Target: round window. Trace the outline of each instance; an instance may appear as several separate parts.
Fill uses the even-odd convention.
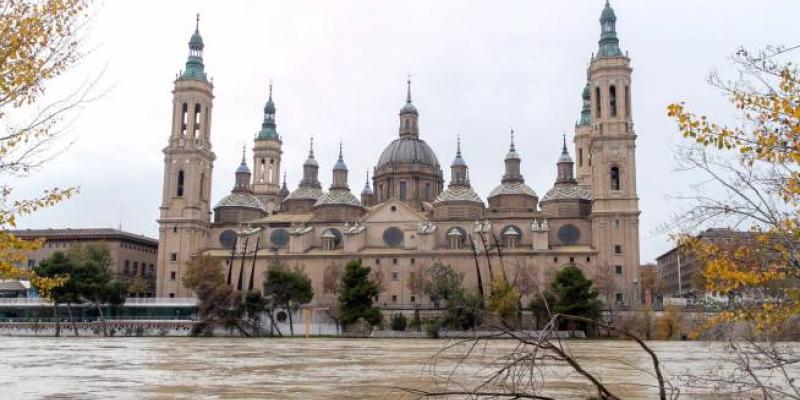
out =
[[[284,228],[279,228],[272,231],[270,235],[270,242],[275,246],[279,248],[285,247],[289,242],[289,235],[288,231]]]
[[[276,319],[280,322],[282,323],[287,321],[288,317],[288,316],[287,312],[283,311],[279,311],[276,315]]]
[[[234,230],[229,229],[222,232],[219,237],[219,241],[222,247],[226,249],[232,249],[235,245],[237,236]]]
[[[389,227],[384,231],[383,235],[383,239],[386,244],[391,247],[396,247],[400,246],[403,242],[404,237],[403,233],[399,228],[395,227]]]
[[[559,228],[557,232],[557,236],[563,244],[575,244],[580,238],[580,232],[579,228],[572,224],[565,224]]]

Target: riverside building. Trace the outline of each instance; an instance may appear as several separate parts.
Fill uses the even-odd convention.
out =
[[[313,282],[317,304],[336,300],[323,292],[324,270],[357,259],[385,277],[378,303],[389,309],[425,306],[431,301],[408,289],[409,274],[437,262],[448,264],[463,274],[465,288],[476,289],[479,275],[487,294],[491,276],[503,265],[509,277],[524,274],[543,288],[549,284],[558,270],[572,263],[597,282],[608,301],[625,306],[634,301],[639,262],[639,209],[636,185],[636,133],[633,126],[630,58],[620,50],[614,11],[607,2],[600,18],[601,33],[598,50],[587,69],[586,80],[576,77],[574,86],[583,101],[572,141],[549,153],[558,170],[552,186],[538,192],[525,183],[525,169],[549,167],[524,162],[530,151],[515,145],[513,132],[509,133],[507,154],[496,154],[496,162],[505,166],[494,190],[482,195],[472,189],[469,172],[470,146],[454,140],[454,147],[444,151],[451,163],[441,164],[439,155],[425,142],[425,128],[418,123],[421,111],[414,105],[410,81],[400,107],[397,136],[381,151],[375,148],[376,162],[363,188],[351,188],[345,150],[339,147],[336,164],[322,170],[331,172],[331,183],[323,186],[312,140],[303,166],[288,166],[281,164],[283,138],[277,124],[277,102],[270,88],[260,127],[253,140],[250,160],[244,153],[239,166],[222,166],[235,174],[235,186],[217,204],[211,202],[213,160],[211,125],[214,85],[207,77],[203,60],[204,43],[198,28],[190,38],[187,65],[174,82],[171,125],[164,153],[163,195],[160,210],[156,293],[161,297],[190,297],[194,294],[181,284],[191,257],[204,254],[218,259],[230,284],[240,289],[260,288],[266,268],[276,262],[292,267],[302,267]],[[295,188],[280,179],[284,168],[302,168],[303,178]]]

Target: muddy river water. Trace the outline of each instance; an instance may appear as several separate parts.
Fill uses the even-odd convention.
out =
[[[443,340],[413,339],[339,339],[335,338],[287,339],[183,338],[25,338],[3,337],[0,341],[0,399],[381,399],[414,398],[398,388],[430,388],[434,386],[430,358],[447,342]],[[655,379],[640,370],[649,368],[649,359],[630,341],[572,341],[567,344],[588,369],[602,376],[603,381],[626,399],[656,399]],[[655,342],[651,345],[658,352],[668,375],[714,367],[721,359],[720,344],[696,342]],[[454,378],[466,384],[477,383],[480,375],[491,371],[491,362],[496,356],[513,348],[514,342],[497,340],[493,342],[459,369]],[[559,398],[586,398],[586,392],[580,380],[565,368],[553,366],[541,372],[547,392]],[[724,399],[729,397],[711,392],[683,389],[681,399]],[[459,357],[445,358],[435,366],[439,375],[449,371],[448,361]]]

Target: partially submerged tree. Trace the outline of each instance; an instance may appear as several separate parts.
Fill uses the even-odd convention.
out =
[[[382,319],[381,311],[378,308],[373,306],[373,302],[379,294],[378,286],[369,279],[371,268],[367,266],[363,266],[360,261],[353,259],[346,266],[345,273],[341,281],[341,288],[339,298],[341,313],[341,320],[344,327],[356,322],[361,319],[374,326],[380,323]]]
[[[199,323],[193,327],[193,334],[212,334],[215,327],[230,320],[230,316],[238,297],[231,287],[226,284],[223,269],[218,261],[208,256],[196,256],[187,263],[187,269],[183,279],[183,285],[194,292],[198,300],[198,315]]]
[[[266,273],[266,278],[263,284],[264,294],[269,301],[273,313],[276,307],[280,307],[287,311],[290,325],[290,334],[294,336],[292,312],[298,309],[300,305],[310,303],[314,295],[314,292],[311,281],[301,268],[290,269],[287,267],[279,265],[275,265],[269,267]]]

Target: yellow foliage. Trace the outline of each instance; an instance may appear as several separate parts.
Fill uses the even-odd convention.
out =
[[[15,0],[0,0],[0,119],[12,116],[12,112],[34,104],[45,91],[45,84],[62,73],[80,58],[76,34],[86,19],[87,0],[49,0],[37,1]],[[42,278],[21,266],[27,259],[27,253],[40,247],[42,242],[21,240],[7,230],[16,228],[17,217],[30,214],[44,207],[51,206],[77,193],[76,188],[46,190],[39,198],[23,200],[11,200],[12,187],[4,185],[0,187],[0,278],[29,279],[43,296],[49,297],[52,288],[64,283],[65,278]],[[6,132],[0,138],[0,174],[27,172],[32,164],[25,161],[36,147],[57,135],[53,130],[65,109],[62,104],[51,108],[39,105],[40,112],[27,124],[7,124]]]
[[[738,243],[716,244],[686,236],[679,237],[679,244],[705,266],[703,276],[709,292],[737,296],[742,299],[734,309],[721,313],[711,323],[726,321],[752,321],[760,329],[773,329],[790,317],[800,315],[800,267],[795,249],[800,245],[800,223],[798,219],[800,202],[800,72],[790,63],[768,69],[763,58],[748,58],[748,53],[741,51],[763,76],[774,78],[776,84],[760,92],[749,86],[729,87],[730,101],[742,115],[743,125],[732,128],[711,122],[708,118],[687,111],[683,103],[669,105],[666,113],[676,121],[683,136],[705,146],[711,146],[740,157],[743,166],[751,166],[758,162],[774,167],[771,190],[784,211],[775,213],[775,220],[767,222],[762,221],[752,229],[754,240]]]

